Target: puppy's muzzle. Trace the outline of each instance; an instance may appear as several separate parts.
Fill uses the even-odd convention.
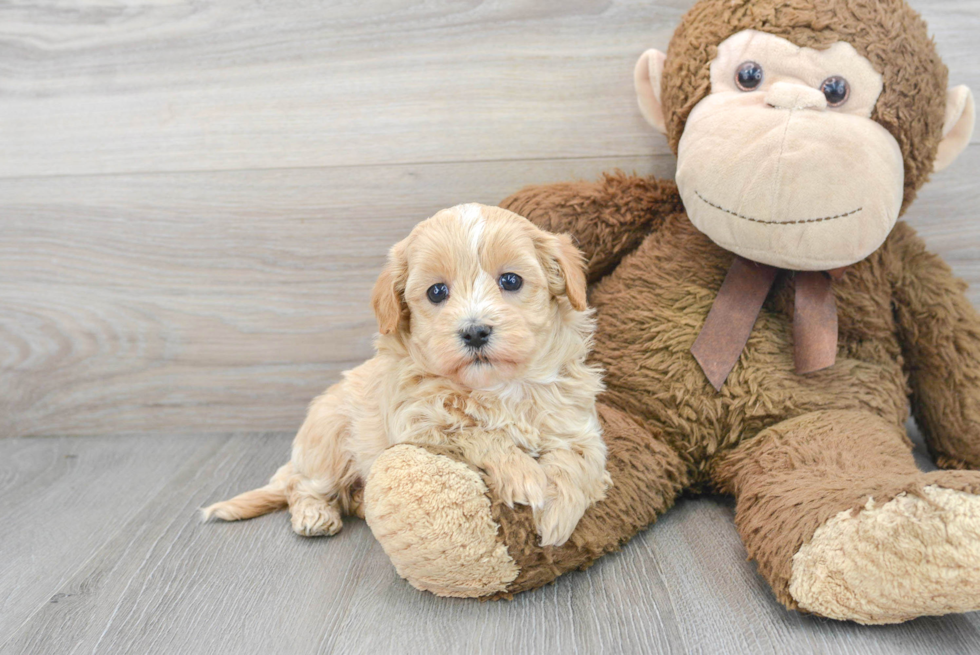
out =
[[[481,349],[489,342],[492,331],[492,327],[487,325],[472,325],[460,330],[459,334],[460,338],[466,347],[473,350],[477,350]]]

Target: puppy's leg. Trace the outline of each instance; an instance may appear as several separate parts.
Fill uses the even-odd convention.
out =
[[[511,507],[516,503],[539,507],[544,504],[547,481],[544,470],[535,459],[515,445],[507,435],[491,431],[475,430],[466,432],[459,442],[463,457],[486,471],[501,500]]]
[[[352,455],[346,446],[351,423],[342,410],[343,383],[330,387],[326,393],[314,400],[293,444],[292,459],[294,474],[287,487],[287,496],[293,530],[303,536],[335,535],[342,527],[341,510],[350,508],[350,498],[357,476],[353,469]]]
[[[591,504],[604,498],[606,489],[611,485],[611,479],[605,468],[605,447],[598,438],[593,443],[571,449],[560,449],[548,451],[540,457],[539,462],[548,480],[544,503],[538,508],[534,508],[534,520],[543,546],[560,546],[569,539],[582,516]]]
[[[313,481],[304,478],[299,480],[292,488],[288,497],[292,529],[299,535],[308,537],[323,536],[331,536],[339,532],[342,527],[342,522],[339,502],[330,499],[330,494],[325,492]]]

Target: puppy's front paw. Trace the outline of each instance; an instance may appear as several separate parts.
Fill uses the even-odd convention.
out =
[[[487,471],[500,499],[510,507],[519,504],[530,505],[533,509],[544,505],[547,480],[545,473],[536,460],[522,451],[515,450],[487,464]]]
[[[571,536],[589,504],[584,497],[573,499],[549,493],[549,497],[545,501],[542,507],[534,510],[534,521],[541,540],[541,546],[559,546],[565,543]]]
[[[339,532],[342,527],[342,522],[339,510],[325,501],[310,498],[303,498],[290,507],[292,529],[299,535],[308,537],[323,536],[331,536]]]

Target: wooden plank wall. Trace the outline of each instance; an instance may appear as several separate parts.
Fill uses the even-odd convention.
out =
[[[644,48],[663,47],[690,0],[568,0],[557,2],[452,0],[277,3],[161,0],[147,3],[0,4],[0,436],[291,430],[299,424],[308,400],[346,369],[369,356],[374,325],[366,299],[387,248],[416,222],[443,207],[466,201],[493,203],[524,184],[593,177],[612,168],[671,176],[674,163],[663,139],[647,128],[635,106],[630,71]],[[974,287],[971,298],[980,302],[979,135],[959,162],[933,180],[907,217]],[[980,0],[917,0],[956,82],[980,90]]]

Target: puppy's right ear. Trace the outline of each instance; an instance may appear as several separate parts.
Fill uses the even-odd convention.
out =
[[[404,300],[404,293],[407,276],[406,239],[392,247],[388,254],[387,262],[374,287],[372,294],[372,306],[378,322],[379,332],[383,335],[391,334],[397,331],[403,318],[407,313],[407,306]]]

